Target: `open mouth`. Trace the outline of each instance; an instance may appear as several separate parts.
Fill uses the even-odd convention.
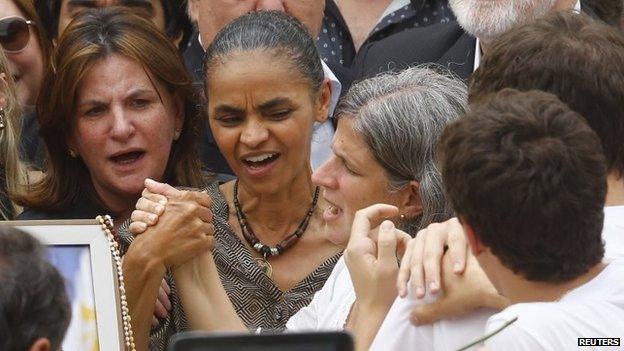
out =
[[[126,165],[131,164],[137,161],[143,157],[145,153],[144,151],[131,151],[133,152],[129,152],[116,155],[109,158],[111,161],[117,164],[122,165]]]
[[[337,219],[342,213],[342,209],[328,201],[329,205],[330,206],[326,207],[323,213],[323,219],[326,221],[331,221]]]
[[[268,165],[276,160],[280,157],[280,153],[266,153],[268,154],[257,155],[259,156],[247,157],[242,160],[244,164],[251,168],[261,168]]]

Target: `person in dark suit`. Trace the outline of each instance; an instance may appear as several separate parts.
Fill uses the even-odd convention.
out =
[[[462,79],[467,80],[478,66],[483,50],[487,51],[487,45],[499,35],[517,25],[540,17],[553,10],[572,10],[577,8],[595,18],[595,10],[584,0],[577,2],[573,0],[528,0],[504,2],[493,6],[490,1],[476,0],[468,3],[458,0],[451,0],[449,3],[457,19],[449,23],[433,25],[425,28],[418,28],[402,32],[365,46],[359,51],[352,73],[357,81],[390,70],[401,70],[414,65],[426,63],[434,63],[447,68]]]

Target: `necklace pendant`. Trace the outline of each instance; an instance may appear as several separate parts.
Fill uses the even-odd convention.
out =
[[[264,258],[254,258],[254,260],[264,274],[266,274],[270,279],[272,276],[273,269],[271,264]]]

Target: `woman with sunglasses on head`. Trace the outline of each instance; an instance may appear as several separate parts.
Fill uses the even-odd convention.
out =
[[[7,59],[4,53],[0,52],[0,220],[12,220],[17,212],[18,208],[10,199],[10,195],[19,191],[21,186],[27,183],[27,171],[25,166],[21,161],[19,157],[19,139],[20,123],[19,118],[21,109],[15,93],[15,87],[9,72]]]
[[[48,65],[48,59],[51,54],[51,44],[46,35],[38,17],[32,0],[0,0],[0,45],[7,57],[9,64],[9,73],[15,82],[19,102],[23,110],[21,143],[24,154],[23,159],[39,170],[43,162],[43,152],[38,133],[38,126],[34,108],[39,92],[44,73]]]
[[[42,136],[48,151],[48,165],[42,179],[30,185],[26,192],[15,198],[18,203],[26,208],[19,219],[59,219],[92,218],[100,214],[112,214],[118,224],[129,216],[143,189],[143,183],[146,177],[171,182],[176,185],[200,187],[206,180],[200,169],[194,145],[201,116],[197,110],[196,94],[177,48],[149,21],[122,9],[110,8],[98,10],[88,10],[73,21],[59,41],[52,58],[54,70],[49,70],[44,79],[45,88],[40,94],[37,107]]]

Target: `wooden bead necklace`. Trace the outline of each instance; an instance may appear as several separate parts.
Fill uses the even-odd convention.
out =
[[[249,225],[246,217],[238,200],[238,180],[236,180],[234,187],[234,202],[237,218],[244,238],[254,249],[263,256],[260,258],[254,258],[254,260],[260,267],[265,274],[270,278],[272,275],[272,267],[268,260],[269,256],[277,256],[281,254],[296,243],[306,230],[310,220],[315,210],[319,194],[319,187],[315,188],[312,204],[306,215],[300,223],[296,230],[274,247],[263,244],[257,237]]]

